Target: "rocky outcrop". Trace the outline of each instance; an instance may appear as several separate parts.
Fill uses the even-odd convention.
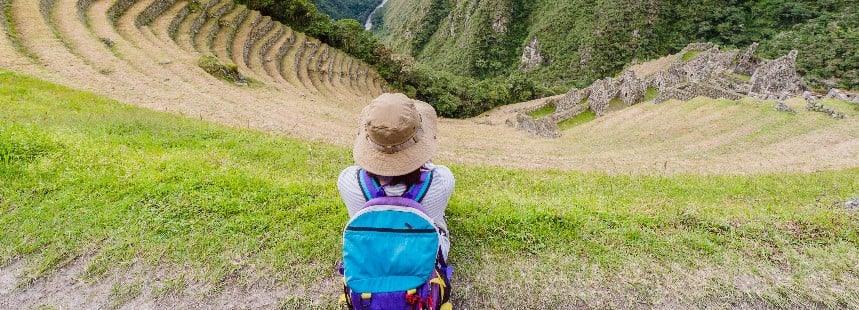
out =
[[[812,98],[806,98],[807,101],[806,110],[811,111],[817,112],[824,113],[834,118],[839,119],[843,119],[848,117],[844,114],[834,110],[827,106]]]
[[[828,98],[846,101],[859,104],[859,93],[852,93],[845,91],[833,88],[826,94],[824,98]]]
[[[521,72],[527,72],[535,69],[539,67],[542,63],[544,59],[543,58],[539,51],[539,43],[536,37],[531,40],[529,44],[524,47],[522,55],[520,59],[519,70]]]

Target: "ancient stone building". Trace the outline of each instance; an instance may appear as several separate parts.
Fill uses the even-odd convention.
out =
[[[609,104],[615,99],[621,100],[628,106],[642,102],[649,87],[658,92],[654,102],[659,103],[672,99],[689,100],[699,96],[736,100],[746,97],[779,101],[776,110],[792,111],[780,101],[793,97],[804,97],[809,103],[807,110],[826,113],[835,118],[842,118],[846,116],[819,104],[819,96],[811,95],[797,73],[795,66],[797,51],[791,51],[788,55],[769,61],[753,56],[758,44],[752,44],[743,54],[735,50],[722,52],[713,43],[692,43],[682,50],[678,55],[696,55],[692,59],[684,60],[679,58],[667,68],[644,77],[637,77],[633,71],[626,71],[616,80],[610,77],[598,80],[585,89],[573,89],[557,102],[546,103],[555,105],[555,113],[535,120],[522,111],[508,121],[509,125],[542,137],[559,137],[557,123],[589,110],[601,117],[609,112]],[[859,104],[859,94],[833,90],[826,96]],[[536,51],[536,40],[532,40],[533,53],[523,53],[523,63],[538,63],[543,60]]]

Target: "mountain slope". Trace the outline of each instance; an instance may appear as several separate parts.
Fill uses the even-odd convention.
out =
[[[353,19],[357,20],[363,24],[368,17],[372,10],[382,2],[382,0],[316,0],[315,3],[316,7],[322,12],[335,19]]]
[[[859,64],[857,32],[857,6],[855,2],[843,0],[822,2],[770,0],[725,3],[702,0],[680,3],[652,0],[616,1],[548,0],[526,1],[502,0],[391,0],[386,7],[383,29],[378,31],[384,42],[398,51],[411,54],[420,62],[458,74],[484,78],[521,71],[545,86],[584,86],[596,79],[612,75],[631,62],[642,61],[678,51],[689,42],[710,41],[721,45],[743,48],[754,42],[760,42],[763,56],[773,57],[793,49],[800,49],[800,71],[812,74],[809,80],[814,87],[859,88],[859,78],[855,72]],[[523,66],[520,59],[527,46],[535,52],[527,56],[532,66]],[[838,62],[818,69],[820,63]]]

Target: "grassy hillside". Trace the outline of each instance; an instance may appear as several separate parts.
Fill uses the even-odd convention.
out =
[[[10,273],[9,266],[24,264],[16,288],[6,291],[0,284],[0,305],[27,295],[22,293],[57,270],[83,260],[85,285],[110,282],[116,290],[107,306],[140,299],[183,298],[216,298],[233,286],[253,286],[260,277],[293,289],[273,295],[284,308],[330,307],[339,289],[332,269],[340,254],[340,234],[347,217],[334,185],[338,171],[352,162],[348,149],[228,127],[132,107],[6,71],[0,71],[0,227],[0,276]],[[859,214],[843,208],[844,199],[859,196],[859,169],[803,174],[777,174],[742,176],[609,176],[605,174],[452,166],[458,182],[447,213],[453,237],[452,262],[455,266],[455,304],[466,308],[667,307],[678,304],[699,307],[814,307],[853,308],[859,306]],[[148,277],[138,273],[112,278],[134,268],[162,271],[163,277]],[[50,296],[33,303],[59,306]]]
[[[608,1],[550,0],[526,1],[499,0],[485,1],[431,0],[412,1],[391,0],[384,16],[384,29],[379,31],[383,42],[403,53],[409,53],[422,63],[454,73],[483,79],[516,72],[523,47],[536,38],[544,61],[541,67],[528,73],[528,77],[545,86],[585,87],[596,79],[614,75],[631,62],[638,62],[677,52],[689,42],[710,41],[724,46],[744,48],[753,42],[760,42],[762,55],[772,57],[784,54],[791,49],[800,49],[799,66],[814,87],[859,88],[856,70],[859,65],[854,52],[859,49],[856,24],[858,9],[854,1],[802,1],[768,0],[723,2],[705,1],[680,2],[660,1]]]

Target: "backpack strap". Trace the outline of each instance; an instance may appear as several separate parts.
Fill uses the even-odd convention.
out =
[[[389,205],[409,207],[417,210],[421,212],[426,216],[427,213],[423,206],[419,203],[411,199],[403,197],[381,197],[372,199],[364,204],[361,209],[364,209],[372,206],[381,205]]]
[[[428,170],[421,173],[420,182],[412,185],[402,196],[402,197],[410,199],[421,203],[426,194],[428,189],[432,182],[432,170]]]
[[[356,176],[360,187],[366,201],[369,201],[373,199],[387,196],[383,186],[364,169],[358,169]],[[411,185],[402,196],[402,197],[410,199],[418,202],[422,201],[426,194],[428,189],[432,182],[432,170],[422,171],[420,178],[420,182]]]
[[[363,194],[366,201],[372,200],[373,198],[384,197],[386,196],[384,189],[378,181],[374,178],[369,175],[366,170],[362,169],[358,169],[357,174],[357,178],[358,182]]]

